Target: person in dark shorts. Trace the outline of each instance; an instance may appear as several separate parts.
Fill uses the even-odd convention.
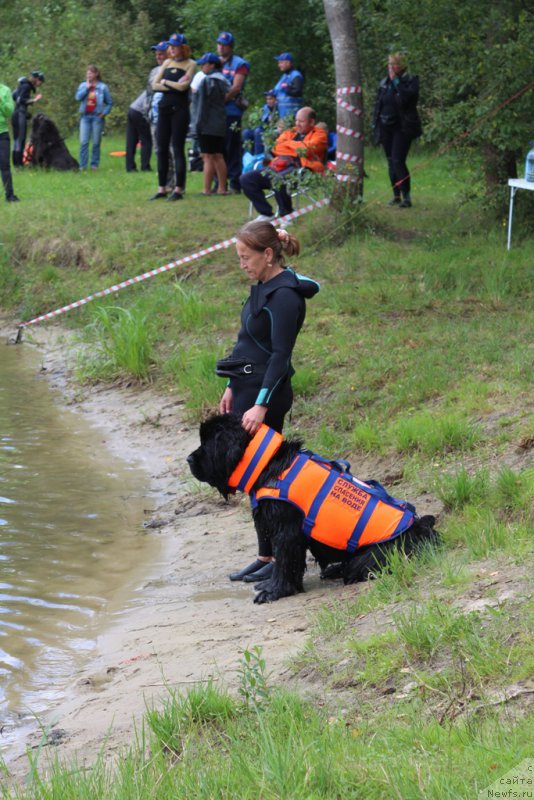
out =
[[[205,76],[199,85],[196,96],[194,128],[199,139],[200,151],[204,162],[203,177],[203,195],[210,195],[213,178],[217,177],[217,194],[226,195],[227,168],[224,154],[225,148],[226,120],[225,97],[230,88],[230,84],[221,71],[222,63],[215,53],[207,52],[197,62]]]
[[[242,427],[253,436],[263,423],[281,432],[285,417],[292,405],[293,397],[291,378],[294,373],[291,360],[295,343],[304,321],[306,312],[306,301],[319,291],[319,284],[310,278],[297,274],[292,268],[285,266],[285,256],[297,256],[301,248],[298,239],[282,229],[278,230],[268,221],[252,221],[243,226],[236,234],[237,241],[236,248],[241,268],[253,283],[250,294],[241,312],[241,327],[230,357],[217,362],[217,374],[230,377],[219,405],[220,413],[236,413],[242,417]],[[258,541],[258,558],[253,563],[229,576],[231,580],[257,581],[268,578],[272,570],[272,551],[270,541]]]

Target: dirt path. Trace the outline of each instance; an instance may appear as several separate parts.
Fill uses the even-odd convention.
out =
[[[199,487],[192,479],[184,459],[198,444],[197,426],[185,426],[180,419],[180,402],[145,389],[115,388],[81,390],[70,383],[69,365],[74,346],[51,326],[34,333],[37,342],[20,346],[39,346],[40,357],[52,386],[59,391],[58,397],[96,426],[108,451],[145,469],[159,502],[143,522],[153,525],[149,534],[163,538],[159,563],[147,565],[146,578],[139,590],[139,602],[110,617],[108,631],[98,638],[97,657],[79,674],[73,675],[64,701],[41,721],[53,731],[54,746],[43,748],[41,760],[48,754],[90,765],[103,746],[112,754],[131,742],[135,722],[140,722],[147,705],[156,704],[166,692],[165,685],[182,690],[209,678],[235,688],[238,683],[237,670],[244,649],[261,644],[273,682],[289,676],[288,662],[303,644],[309,624],[309,613],[329,597],[356,590],[335,585],[324,586],[312,561],[306,579],[307,594],[270,605],[254,606],[252,590],[245,584],[228,582],[228,572],[251,561],[255,554],[255,537],[247,501],[243,497],[226,504],[212,489]],[[8,756],[10,769],[16,777],[23,777],[29,766],[22,747],[37,748],[43,735],[35,730]]]

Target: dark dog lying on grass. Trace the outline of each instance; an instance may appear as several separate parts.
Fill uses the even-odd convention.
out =
[[[282,436],[264,425],[253,438],[245,432],[238,417],[232,414],[213,416],[200,425],[200,447],[188,456],[187,460],[194,477],[216,488],[225,498],[236,489],[251,494],[254,524],[259,532],[271,539],[275,561],[273,573],[269,579],[256,585],[255,603],[269,602],[304,591],[303,584],[307,547],[324,571],[330,563],[338,565],[345,584],[361,581],[387,564],[388,555],[395,547],[410,555],[423,545],[438,543],[432,515],[418,518],[413,507],[392,497],[375,481],[360,481],[349,473],[345,462],[329,462],[303,449],[299,440],[285,441]]]
[[[61,170],[77,170],[79,165],[76,159],[72,157],[54,122],[44,114],[40,112],[34,117],[32,125],[31,144],[33,149],[32,158],[32,163],[39,166]]]

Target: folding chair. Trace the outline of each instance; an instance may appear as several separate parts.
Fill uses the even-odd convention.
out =
[[[300,198],[305,198],[313,203],[317,198],[311,194],[311,189],[303,184],[303,178],[311,172],[302,166],[298,169],[288,174],[286,182],[291,199],[293,210],[298,210],[300,206]],[[268,202],[276,197],[274,190],[266,191],[265,197]],[[249,204],[249,219],[252,219],[255,211],[252,201]],[[260,160],[251,168],[254,170],[262,169],[265,165]],[[277,203],[276,205],[274,215],[279,217],[279,208]],[[293,188],[290,187],[293,183]]]

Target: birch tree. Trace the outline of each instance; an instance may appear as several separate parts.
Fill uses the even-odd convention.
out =
[[[350,0],[323,0],[325,14],[333,49],[336,83],[337,122],[336,126],[337,138],[336,171],[339,183],[334,192],[334,203],[337,196],[345,195],[345,186],[347,186],[349,196],[355,199],[362,196],[363,190],[364,149],[363,144],[363,103],[361,81],[361,72],[355,25]]]

